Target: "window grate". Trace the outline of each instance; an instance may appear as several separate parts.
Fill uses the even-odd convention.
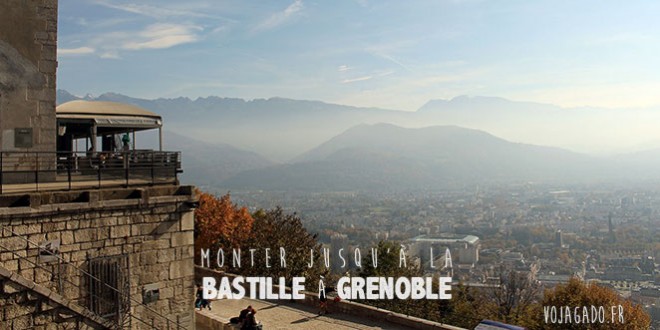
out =
[[[131,320],[129,316],[130,308],[130,288],[128,260],[127,255],[114,256],[94,258],[89,261],[89,271],[90,275],[89,282],[89,308],[98,315],[107,319],[115,321],[121,327]]]

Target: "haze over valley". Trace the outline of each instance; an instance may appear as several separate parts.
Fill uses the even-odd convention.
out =
[[[649,128],[660,122],[660,109],[600,109],[590,108],[566,109],[550,105],[511,101],[499,98],[462,96],[449,100],[432,100],[416,112],[354,107],[311,101],[302,101],[278,98],[251,100],[211,97],[192,100],[185,98],[145,100],[108,92],[97,97],[87,96],[83,99],[113,101],[135,104],[158,113],[164,117],[166,130],[166,147],[186,153],[184,178],[197,185],[222,190],[385,191],[430,190],[467,184],[535,181],[553,183],[590,183],[660,179],[660,149],[654,147],[657,133]],[[80,98],[59,90],[58,104]],[[154,146],[153,136],[141,142]],[[639,132],[633,136],[625,133],[634,130]]]

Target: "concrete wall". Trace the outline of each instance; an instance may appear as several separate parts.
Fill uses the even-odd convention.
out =
[[[57,55],[57,0],[2,0],[0,4],[0,151],[45,151],[54,152],[56,148],[56,125],[55,110]],[[32,148],[17,148],[14,139],[16,128],[32,128]],[[40,167],[44,169],[54,167],[55,157],[45,157],[40,160]],[[17,160],[5,159],[3,164],[5,168],[15,166]],[[33,163],[22,165],[26,170],[37,165]]]
[[[194,217],[193,209],[195,201],[191,187],[168,186],[140,189],[98,190],[71,192],[58,192],[23,195],[0,195],[0,265],[5,268],[54,291],[62,295],[64,299],[85,306],[89,304],[89,278],[83,275],[80,269],[87,271],[90,259],[106,256],[126,255],[129,261],[130,297],[136,301],[131,302],[132,314],[149,324],[142,324],[136,320],[132,321],[132,329],[151,329],[152,324],[159,329],[167,329],[166,321],[141,304],[144,286],[151,286],[159,289],[159,299],[146,305],[172,320],[179,321],[183,328],[192,330],[194,322],[194,308],[193,239]],[[39,244],[51,239],[61,241],[60,256],[71,264],[61,264],[39,260],[39,248],[27,242],[23,239]],[[13,313],[0,313],[0,329],[12,329],[11,324],[19,318],[27,323],[26,315],[34,317],[30,309],[21,308],[19,301],[4,301],[2,309],[12,308]],[[60,277],[66,280],[60,286]],[[33,262],[45,268],[36,267]]]

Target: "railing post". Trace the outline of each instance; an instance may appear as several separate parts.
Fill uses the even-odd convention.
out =
[[[73,189],[72,188],[72,182],[71,169],[73,162],[73,154],[68,154],[70,155],[66,158],[68,159],[67,164],[67,168],[68,186],[69,190]]]
[[[173,169],[174,167],[174,183],[176,184],[178,181],[178,166],[180,158],[180,154],[177,152],[174,153],[175,158],[174,163]]]
[[[98,156],[99,158],[97,166],[98,170],[97,176],[98,180],[98,185],[99,189],[102,188],[101,181],[101,168],[102,164],[101,163],[100,156]]]
[[[125,172],[125,177],[126,187],[129,187],[129,167],[130,161],[129,156],[130,152],[125,152],[124,156]]]

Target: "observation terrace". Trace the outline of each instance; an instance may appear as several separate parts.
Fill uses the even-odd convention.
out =
[[[15,147],[10,150],[0,150],[0,194],[61,190],[67,190],[154,185],[159,184],[178,184],[178,175],[181,171],[181,152],[162,151],[162,119],[159,115],[132,105],[110,102],[72,101],[59,106],[56,111],[57,125],[57,151],[30,151],[32,130],[17,131],[12,137]],[[158,150],[136,148],[136,131],[158,130]]]

